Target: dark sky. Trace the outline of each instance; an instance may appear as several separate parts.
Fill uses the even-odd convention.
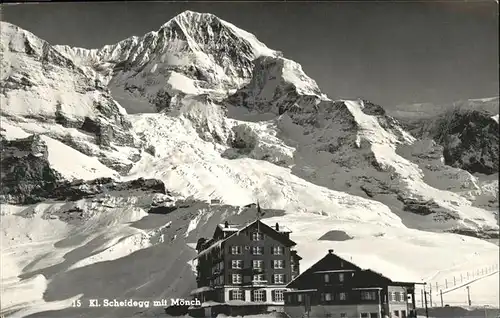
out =
[[[323,91],[333,98],[363,97],[386,106],[418,102],[440,103],[463,99],[497,96],[499,83],[498,44],[498,4],[494,1],[472,2],[310,2],[306,3],[246,2],[231,3],[217,2],[139,2],[23,4],[3,7],[2,19],[26,29],[51,43],[93,48],[113,43],[133,35],[142,35],[159,27],[177,14],[187,9],[200,12],[210,12],[254,34],[270,48],[283,51],[285,56],[300,63],[307,74],[316,80]]]

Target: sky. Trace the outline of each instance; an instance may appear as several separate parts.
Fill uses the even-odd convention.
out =
[[[284,56],[301,64],[306,74],[315,79],[321,89],[332,98],[365,98],[387,107],[404,104],[428,102],[433,103],[446,103],[458,100],[499,96],[498,29],[498,5],[495,1],[457,2],[373,2],[248,2],[91,2],[2,5],[2,20],[15,24],[54,44],[61,44],[89,48],[95,48],[114,43],[134,35],[140,36],[150,31],[155,30],[177,14],[187,10],[211,13],[253,34],[270,48],[282,51]]]

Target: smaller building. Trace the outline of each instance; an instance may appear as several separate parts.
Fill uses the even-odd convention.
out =
[[[401,318],[416,317],[415,296],[415,282],[395,281],[370,269],[365,269],[334,254],[333,250],[329,250],[328,254],[287,285],[289,291],[285,292],[285,312],[292,318],[312,317],[317,318],[373,318],[396,317]]]

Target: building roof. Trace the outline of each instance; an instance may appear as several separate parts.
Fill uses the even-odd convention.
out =
[[[342,269],[340,270],[328,270],[316,271],[313,273],[342,273],[349,272],[353,272],[356,270],[350,269]]]
[[[208,286],[202,286],[204,287],[200,287],[195,289],[191,291],[190,295],[193,295],[198,294],[204,292],[213,290],[213,288]]]
[[[275,228],[269,226],[258,219],[242,227],[237,228],[235,231],[230,231],[233,233],[226,238],[217,241],[207,248],[201,251],[194,259],[198,259],[201,256],[205,255],[211,251],[215,248],[219,247],[220,248],[222,244],[234,236],[240,234],[244,230],[255,224],[259,223],[258,224],[263,232],[282,234],[281,231],[276,231]],[[288,244],[292,246],[296,245],[296,243],[286,236],[282,235],[280,239],[287,242]]]
[[[358,270],[371,272],[384,278],[393,283],[408,284],[424,284],[421,279],[415,276],[414,274],[407,271],[403,268],[398,267],[391,263],[382,260],[372,255],[354,255],[348,254],[341,255],[331,252],[330,252],[306,270],[293,279],[287,286],[291,284],[307,273],[316,273],[339,272],[339,270],[325,271],[316,271],[314,266],[324,261],[330,257],[337,257],[345,262],[353,265]]]
[[[318,290],[316,289],[305,289],[303,290],[290,290],[283,292],[286,293],[299,293],[310,292],[314,292]]]
[[[224,232],[234,232],[239,230],[241,226],[232,224],[228,224],[228,227],[225,227],[225,224],[218,224],[218,227]]]
[[[218,223],[218,228],[224,232],[234,232],[244,228],[248,226],[248,225],[228,224],[228,227],[223,223],[219,224]],[[276,232],[283,233],[291,233],[292,231],[287,227],[280,224],[278,224],[280,229]],[[275,226],[269,225],[265,223],[267,222],[262,222],[262,224],[265,224],[270,227],[276,230]]]

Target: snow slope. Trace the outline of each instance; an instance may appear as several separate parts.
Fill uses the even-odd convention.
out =
[[[2,249],[2,313],[18,317],[114,317],[145,316],[162,313],[163,308],[88,308],[88,298],[156,300],[188,296],[195,283],[191,259],[196,255],[192,247],[200,237],[211,236],[216,225],[226,220],[241,224],[255,219],[255,208],[242,206],[258,201],[266,210],[266,222],[283,224],[292,229],[304,270],[331,249],[363,266],[395,276],[430,282],[445,279],[448,275],[488,264],[498,264],[498,246],[477,237],[498,238],[498,213],[492,208],[498,205],[498,183],[493,176],[479,176],[445,164],[441,147],[432,140],[415,138],[379,106],[364,100],[331,101],[299,65],[259,42],[254,36],[212,15],[187,11],[175,17],[156,31],[93,50],[63,46],[53,47],[28,32],[2,21],[2,97],[1,136],[10,141],[37,135],[47,145],[48,165],[66,180],[112,177],[117,182],[148,178],[160,179],[169,193],[150,193],[142,189],[106,191],[61,202],[50,199],[24,206],[2,201],[1,245]],[[158,204],[175,205],[165,214],[154,213]],[[351,239],[339,241],[335,233],[343,233]],[[75,299],[83,301],[80,309],[71,305]],[[209,204],[211,199],[219,199],[222,204]]]

